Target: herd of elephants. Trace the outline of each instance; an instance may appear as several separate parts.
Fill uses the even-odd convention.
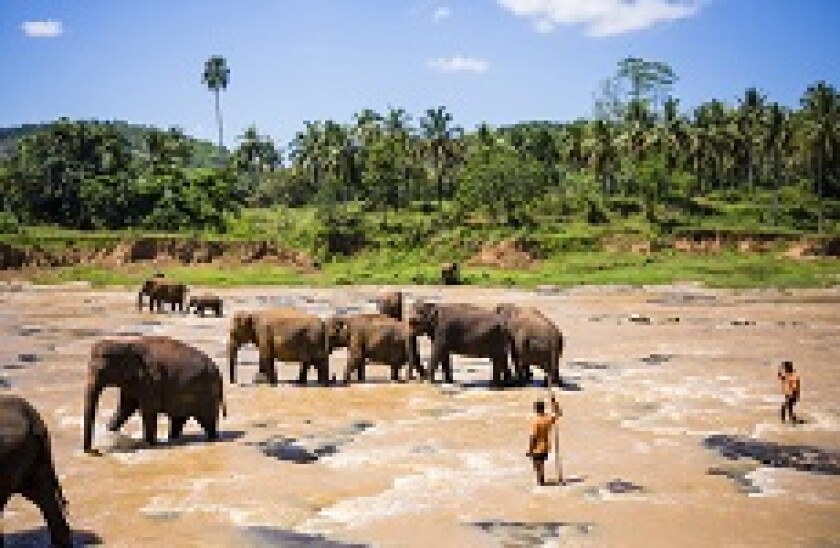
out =
[[[333,350],[346,347],[348,355],[343,382],[364,381],[366,362],[391,366],[391,381],[398,381],[403,367],[407,381],[417,377],[434,382],[438,367],[442,368],[445,383],[453,383],[452,354],[490,359],[492,366],[492,388],[523,385],[531,381],[531,365],[544,369],[546,385],[560,384],[559,363],[563,348],[563,335],[554,323],[537,309],[501,303],[493,309],[467,304],[414,303],[407,311],[402,292],[389,292],[376,299],[378,312],[335,316],[324,319],[288,306],[235,313],[230,324],[228,351],[230,383],[236,383],[236,356],[242,345],[255,344],[259,354],[258,382],[278,383],[275,361],[300,363],[297,383],[306,384],[310,367],[316,370],[318,383],[325,386],[338,383],[329,374],[329,356]],[[102,339],[91,348],[84,405],[83,447],[86,453],[99,454],[93,447],[94,422],[99,398],[106,386],[120,388],[118,406],[107,427],[114,433],[137,411],[141,416],[144,442],[155,444],[158,414],[165,414],[170,421],[169,440],[178,438],[190,417],[196,420],[211,441],[217,438],[219,415],[226,416],[222,374],[213,359],[197,348],[167,336],[146,336],[130,339]],[[55,471],[46,424],[33,406],[20,396],[4,395],[0,397],[0,515],[13,493],[22,495],[36,505],[44,515],[54,546],[72,546],[71,531],[64,512],[66,503]],[[213,295],[189,296],[187,286],[157,275],[144,283],[138,294],[138,309],[142,309],[146,297],[150,311],[169,305],[172,311],[190,312],[194,308],[202,317],[207,309],[222,317],[223,299]],[[417,337],[428,336],[432,344],[431,361],[425,369],[419,360]]]

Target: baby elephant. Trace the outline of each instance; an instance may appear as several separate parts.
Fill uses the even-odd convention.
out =
[[[191,296],[189,300],[188,311],[195,309],[197,315],[204,317],[205,310],[209,310],[213,312],[217,318],[223,316],[223,302],[221,298],[215,295],[205,294],[206,295],[195,296]]]
[[[0,395],[0,516],[12,494],[20,494],[38,506],[47,522],[53,546],[72,546],[71,531],[65,516],[66,503],[55,471],[47,428],[39,413],[26,401],[19,396],[9,395]],[[0,546],[4,545],[1,531],[0,533]]]
[[[347,346],[349,354],[344,379],[345,384],[349,384],[352,373],[356,372],[357,379],[363,383],[365,376],[365,366],[368,361],[391,366],[391,381],[399,381],[399,370],[407,363],[408,367],[407,380],[412,380],[416,370],[421,378],[425,378],[425,373],[420,364],[415,338],[410,334],[408,325],[381,314],[361,314],[347,317],[336,317],[326,320],[326,324],[329,350]]]

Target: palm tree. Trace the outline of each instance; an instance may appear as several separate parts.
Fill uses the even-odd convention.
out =
[[[840,134],[840,98],[835,88],[823,81],[808,87],[801,101],[806,124],[806,138],[812,164],[812,172],[815,180],[816,192],[819,203],[818,226],[818,231],[822,232],[823,218],[822,199],[825,185],[826,163],[831,160],[838,144],[838,134]]]
[[[773,225],[778,224],[779,203],[781,183],[781,157],[789,150],[792,137],[787,113],[775,102],[770,105],[767,115],[766,134],[764,139],[765,149],[771,155],[772,163],[772,174],[775,190],[773,209]]]
[[[740,141],[744,155],[744,160],[746,167],[748,188],[751,193],[754,188],[755,167],[757,162],[755,157],[756,153],[761,147],[760,138],[762,133],[761,126],[763,120],[761,116],[766,98],[755,88],[748,88],[740,102],[737,119],[738,131],[737,139]]]
[[[219,92],[226,89],[229,82],[230,72],[224,57],[218,56],[212,56],[206,61],[202,79],[210,91],[214,92],[215,98],[215,109],[219,135],[219,148],[223,150],[223,128],[222,117],[220,107],[220,97]]]
[[[453,117],[444,106],[426,110],[425,117],[421,118],[420,123],[423,135],[426,141],[437,184],[437,195],[440,208],[442,207],[444,188],[444,179],[454,153],[454,142],[460,134],[460,128],[450,126]]]
[[[602,178],[604,194],[609,197],[611,191],[611,186],[612,174],[615,170],[615,164],[618,158],[617,150],[615,144],[615,136],[612,123],[602,120],[596,120],[592,128],[592,138],[586,142],[589,152],[589,161],[598,176]]]

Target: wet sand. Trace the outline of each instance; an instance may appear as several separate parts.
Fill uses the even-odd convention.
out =
[[[840,475],[763,464],[751,458],[732,460],[707,443],[711,435],[819,449],[835,460],[840,452],[840,379],[835,362],[840,341],[840,290],[723,292],[694,287],[630,288],[578,288],[557,293],[476,288],[405,288],[415,296],[488,305],[506,301],[539,306],[568,336],[562,372],[570,387],[562,392],[561,455],[569,485],[537,487],[525,453],[532,402],[547,395],[540,386],[502,391],[488,390],[489,364],[483,360],[455,358],[455,385],[390,384],[388,367],[368,367],[368,384],[331,388],[309,387],[253,385],[257,354],[252,346],[240,352],[239,385],[225,385],[229,416],[221,421],[222,441],[207,444],[196,423],[188,423],[184,442],[166,443],[166,420],[161,419],[158,448],[140,448],[139,417],[132,418],[119,436],[104,429],[116,402],[116,390],[108,390],[100,403],[95,445],[106,453],[98,458],[81,453],[83,388],[90,345],[102,337],[165,334],[192,343],[215,359],[227,378],[225,348],[231,312],[288,303],[324,316],[336,310],[367,311],[380,288],[293,289],[259,288],[214,291],[225,297],[226,318],[137,312],[134,291],[92,290],[83,286],[41,287],[2,285],[0,293],[0,390],[23,394],[40,410],[51,430],[56,461],[75,530],[92,532],[112,546],[234,546],[375,544],[386,546],[681,545],[840,546]],[[18,496],[7,507],[2,522],[8,546],[33,546],[46,539],[41,516]],[[782,359],[793,359],[803,377],[802,426],[780,425],[777,366]],[[346,353],[334,352],[330,368],[341,377]],[[278,368],[285,382],[295,378],[298,366],[286,363]],[[427,361],[430,347],[423,341],[420,355]]]

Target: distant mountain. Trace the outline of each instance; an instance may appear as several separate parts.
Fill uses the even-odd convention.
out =
[[[49,125],[49,123],[39,123],[35,124],[26,124],[16,127],[0,128],[0,159],[6,158],[13,154],[17,140],[27,135],[36,133]],[[220,154],[220,148],[211,142],[195,138],[188,135],[186,137],[193,147],[193,167],[202,167],[216,165],[216,161]],[[146,135],[152,131],[165,131],[158,128],[120,121],[109,121],[108,123],[120,130],[134,147],[141,148]]]

